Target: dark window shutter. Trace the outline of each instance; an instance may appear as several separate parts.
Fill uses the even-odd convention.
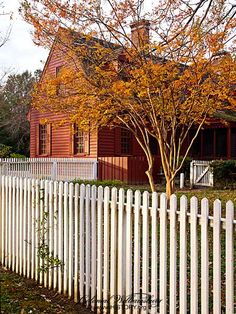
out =
[[[69,155],[73,156],[75,154],[74,141],[74,125],[73,123],[70,127],[70,137],[69,144],[70,142],[69,147]]]
[[[39,156],[39,135],[40,137],[39,130],[39,125],[38,123],[35,127],[35,143],[36,147],[35,148],[36,156]]]
[[[51,124],[47,124],[47,155],[50,156],[51,154],[51,132],[52,126]]]

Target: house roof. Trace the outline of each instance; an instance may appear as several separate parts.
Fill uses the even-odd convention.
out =
[[[231,110],[226,110],[222,111],[218,110],[215,114],[214,117],[220,119],[230,122],[236,122],[236,112]]]

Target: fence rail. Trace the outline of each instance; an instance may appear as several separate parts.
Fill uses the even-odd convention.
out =
[[[26,277],[36,280],[42,285],[69,296],[76,302],[84,303],[90,308],[98,313],[210,313],[235,313],[234,304],[234,287],[235,254],[234,250],[236,222],[234,218],[234,205],[230,200],[223,209],[220,200],[215,200],[213,208],[209,205],[208,200],[204,199],[199,203],[196,197],[191,198],[190,204],[184,195],[179,201],[176,196],[172,194],[169,207],[165,194],[135,192],[91,186],[59,182],[2,176],[1,183],[1,261],[4,266]],[[50,267],[50,258],[61,261],[64,266]],[[43,259],[39,252],[46,245],[47,258]],[[38,271],[44,266],[45,272]]]
[[[0,175],[5,175],[18,176],[37,179],[60,180],[72,180],[76,179],[91,180],[97,180],[97,159],[87,158],[21,158],[0,158]]]

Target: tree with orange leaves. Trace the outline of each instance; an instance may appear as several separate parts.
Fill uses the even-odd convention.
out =
[[[235,6],[228,1],[159,1],[156,7],[145,6],[145,1],[107,0],[104,8],[96,1],[31,0],[22,2],[22,11],[26,20],[35,26],[35,38],[39,44],[50,45],[53,39],[63,52],[66,65],[57,77],[44,77],[35,90],[33,105],[39,110],[66,113],[71,121],[76,122],[82,127],[120,126],[129,129],[134,135],[146,155],[149,167],[146,172],[152,191],[156,190],[153,180],[153,157],[150,147],[150,137],[154,137],[157,141],[166,182],[166,192],[169,197],[174,191],[174,180],[202,126],[219,110],[236,110],[236,104],[233,91],[235,80]],[[184,144],[191,128],[195,131],[189,145],[186,149]],[[129,24],[133,30],[133,36],[129,36]]]

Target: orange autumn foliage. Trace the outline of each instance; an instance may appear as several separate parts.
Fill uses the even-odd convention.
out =
[[[173,192],[175,178],[184,161],[179,155],[187,156],[192,144],[203,124],[219,110],[236,110],[235,91],[235,77],[236,72],[234,44],[235,19],[229,3],[225,1],[198,1],[191,3],[187,1],[159,1],[157,6],[149,10],[137,5],[137,1],[108,1],[109,7],[102,9],[95,0],[70,1],[65,8],[65,1],[54,0],[49,2],[45,0],[37,1],[24,1],[23,12],[26,20],[35,26],[35,38],[44,45],[50,44],[53,37],[55,47],[62,55],[65,65],[56,78],[45,74],[35,90],[33,97],[33,106],[38,110],[66,113],[70,121],[77,122],[82,128],[120,125],[129,129],[134,135],[146,155],[149,166],[147,173],[152,190],[156,189],[152,178],[153,158],[149,144],[150,136],[155,137],[159,147],[162,164],[166,180],[166,188],[168,196]],[[183,144],[192,127],[196,130],[189,147],[183,153]],[[133,21],[137,31],[130,38],[128,25]],[[149,40],[149,28],[151,24],[152,40]],[[40,5],[43,10],[39,12]],[[149,22],[143,18],[148,17]]]

